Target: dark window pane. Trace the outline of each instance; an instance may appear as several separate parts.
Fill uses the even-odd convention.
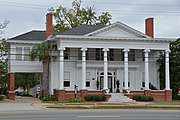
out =
[[[90,81],[86,81],[86,87],[90,87]]]
[[[145,82],[142,82],[142,87],[145,87]]]
[[[70,87],[70,81],[64,81],[64,87]]]

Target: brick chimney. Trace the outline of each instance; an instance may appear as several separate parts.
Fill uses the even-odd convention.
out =
[[[153,38],[154,36],[154,22],[153,18],[147,18],[145,21],[145,34]]]
[[[49,35],[53,35],[53,28],[52,24],[53,20],[53,12],[52,14],[51,12],[47,14],[46,17],[46,37],[51,36]]]

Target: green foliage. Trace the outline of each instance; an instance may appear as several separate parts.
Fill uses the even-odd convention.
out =
[[[180,87],[180,79],[179,81],[180,75],[180,38],[178,39],[170,44],[170,50],[171,50],[169,58],[170,60],[170,86],[172,90],[173,99],[176,99],[177,97],[178,91]],[[161,89],[164,89],[165,87],[165,71],[164,73],[165,69],[165,57],[163,53],[161,53],[160,58],[158,61],[159,65],[160,64],[159,70],[160,76],[159,74],[161,85]]]
[[[8,97],[6,95],[0,94],[0,100],[6,99]]]
[[[27,88],[28,89],[33,87],[38,84],[39,84],[40,76],[40,74],[36,73],[16,73],[15,76],[15,88],[22,87],[24,87],[25,90]]]
[[[138,96],[133,96],[133,98],[131,99],[138,101],[144,101],[148,102],[149,101],[153,101],[154,100],[153,97],[149,96],[140,96],[136,95]]]
[[[58,99],[53,96],[40,96],[39,99],[43,101],[58,101],[56,100]]]
[[[79,0],[74,0],[72,3],[72,8],[67,8],[60,5],[57,9],[52,8],[48,9],[54,13],[55,21],[56,19],[56,24],[54,25],[54,29],[58,31],[65,31],[71,28],[81,25],[105,25],[110,24],[111,16],[108,12],[104,12],[99,16],[97,16],[95,10],[91,7],[82,8],[81,5],[81,1]]]
[[[176,100],[180,100],[180,95],[177,95],[177,97],[176,95],[174,99]]]
[[[98,95],[93,94],[95,95],[88,95],[84,96],[85,101],[106,101],[106,96],[105,95],[101,95],[97,94]]]
[[[42,81],[43,79],[42,86],[42,90],[45,92],[43,92],[45,96],[48,96],[49,94],[49,65],[50,61],[54,59],[55,58],[50,55],[51,52],[56,50],[57,48],[57,47],[53,45],[46,41],[44,42],[43,42],[40,44],[35,44],[32,49],[32,50],[29,55],[31,60],[33,61],[36,60],[42,61],[43,70]]]
[[[82,102],[84,101],[80,98],[71,98],[70,97],[69,102]]]

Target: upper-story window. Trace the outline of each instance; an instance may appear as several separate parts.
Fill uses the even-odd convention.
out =
[[[30,47],[24,47],[24,59],[25,61],[29,61],[30,60],[29,55],[30,51]]]
[[[104,59],[104,55],[102,49],[103,48],[96,48],[95,52],[96,54],[95,53],[96,57],[96,60],[103,60]]]
[[[64,59],[70,59],[70,48],[66,48],[64,52]]]
[[[21,61],[22,59],[22,47],[16,47],[16,60],[17,60]]]
[[[135,51],[136,50],[132,49],[128,52],[128,61],[135,61]],[[124,51],[122,55],[122,59],[124,62]]]
[[[108,57],[108,61],[114,61],[114,49],[109,49],[108,55],[107,59]]]

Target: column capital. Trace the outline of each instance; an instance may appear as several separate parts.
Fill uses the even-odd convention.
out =
[[[83,47],[82,46],[81,51],[87,51],[88,50],[87,47]]]
[[[58,50],[63,51],[65,50],[65,47],[59,47]]]
[[[143,53],[144,52],[146,53],[151,51],[150,50],[150,49],[144,49]]]
[[[124,47],[123,52],[129,52],[131,50],[129,48],[125,48]]]
[[[103,48],[102,52],[103,51],[106,52],[104,51],[109,51],[109,48]]]
[[[166,52],[164,53],[170,53],[172,51],[168,49],[164,51]]]

